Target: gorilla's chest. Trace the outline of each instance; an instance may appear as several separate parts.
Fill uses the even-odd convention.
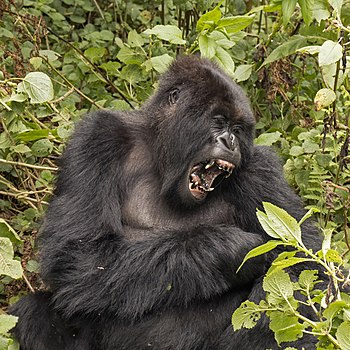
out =
[[[128,197],[122,211],[122,220],[124,225],[138,229],[142,228],[176,229],[195,227],[201,225],[235,224],[235,211],[233,205],[226,202],[221,199],[210,198],[204,203],[195,208],[179,211],[161,199],[155,189],[150,187],[148,184],[143,183],[135,186]]]

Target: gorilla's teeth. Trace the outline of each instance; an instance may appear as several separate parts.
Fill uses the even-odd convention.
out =
[[[205,167],[206,170],[213,166],[215,162],[214,160],[211,160]]]
[[[209,191],[207,192],[212,191],[214,190],[214,188],[210,188],[206,190]]]

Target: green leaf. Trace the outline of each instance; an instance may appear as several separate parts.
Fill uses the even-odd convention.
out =
[[[128,44],[132,47],[142,47],[145,41],[143,37],[139,34],[135,31],[137,30],[131,30],[128,35]]]
[[[134,51],[127,47],[122,47],[119,51],[117,55],[117,58],[122,62],[128,65],[137,64],[135,65],[140,65],[144,62],[143,61],[142,57],[138,54],[137,55]]]
[[[151,58],[152,67],[159,73],[163,73],[167,70],[169,66],[173,61],[174,60],[173,57],[172,57],[167,54],[163,54],[162,56],[156,56]]]
[[[171,25],[156,25],[154,28],[150,29],[145,30],[147,31],[142,32],[147,35],[156,35],[159,39],[170,42],[170,43],[178,45],[182,45],[186,44],[186,41],[182,39],[182,32],[177,26]]]
[[[103,69],[107,72],[107,74],[111,75],[116,76],[119,74],[119,70],[121,66],[122,65],[118,62],[112,61],[107,61],[109,62],[102,63],[99,67]]]
[[[4,237],[0,237],[0,275],[4,275],[9,276],[15,279],[17,279],[21,277],[23,272],[22,270],[21,263],[18,261],[13,259],[14,254],[13,249],[12,243],[9,238]]]
[[[247,16],[236,16],[228,17],[220,19],[217,23],[217,27],[223,29],[224,29],[230,34],[238,32],[244,29],[250,25],[253,21],[255,16],[255,14]]]
[[[257,215],[258,220],[266,233],[271,237],[281,239],[283,238],[276,232],[275,231],[271,225],[269,220],[266,214],[263,212],[257,209],[256,215]]]
[[[0,316],[0,334],[4,335],[10,331],[16,324],[18,320],[18,317],[10,315],[3,314],[1,315]]]
[[[350,322],[348,321],[346,321],[339,325],[336,332],[336,337],[339,343],[342,350],[350,350]]]
[[[296,7],[297,1],[298,0],[289,0],[285,1],[282,1],[282,9],[283,21],[283,25],[286,26],[289,22],[290,19],[293,14]]]
[[[246,261],[254,257],[259,256],[265,253],[270,251],[279,245],[283,245],[284,243],[280,241],[272,240],[264,244],[255,248],[248,252],[244,258],[243,262],[241,264],[238,268],[236,272],[238,272]]]
[[[215,56],[217,47],[218,46],[215,40],[211,38],[206,34],[201,33],[198,39],[200,51],[202,56],[211,59]]]
[[[299,6],[300,4],[303,19],[307,26],[308,24],[308,27],[311,23],[313,19],[313,14],[314,0],[298,0]]]
[[[328,9],[328,1],[326,0],[314,0],[313,15],[313,16],[320,25],[320,23],[322,20],[326,20],[330,17],[330,13]]]
[[[201,32],[206,29],[209,29],[215,26],[221,18],[222,14],[218,6],[217,5],[214,9],[202,15],[199,19],[197,23],[196,28],[197,32]]]
[[[34,67],[35,71],[36,70],[41,66],[43,59],[40,57],[34,57],[30,58],[30,60],[31,65]]]
[[[17,244],[22,243],[22,242],[20,238],[16,232],[4,219],[0,218],[0,237],[6,237],[10,239],[12,243]]]
[[[298,282],[299,282],[300,287],[305,290],[312,290],[318,278],[318,271],[316,270],[305,270],[300,273]]]
[[[31,152],[31,149],[27,146],[23,144],[18,144],[20,145],[17,145],[13,147],[11,147],[11,150],[15,152],[15,153],[19,153],[21,154]]]
[[[331,5],[334,10],[336,10],[339,15],[341,14],[341,10],[343,5],[343,0],[328,0],[329,4]]]
[[[238,82],[245,81],[249,79],[251,75],[252,71],[252,68],[255,66],[252,64],[241,64],[243,65],[238,66],[235,71],[234,76],[235,81]]]
[[[38,157],[45,157],[49,155],[52,151],[53,149],[53,145],[49,140],[45,139],[42,139],[37,141],[32,145],[31,149],[33,154],[34,155]]]
[[[57,59],[62,56],[58,53],[52,50],[39,50],[39,55],[42,57],[46,57],[49,62],[53,62],[57,60]]]
[[[29,96],[30,102],[34,104],[39,103],[43,103],[52,100],[54,96],[54,92],[53,87],[51,80],[45,73],[39,72],[32,72],[28,73],[19,85],[18,83],[17,92],[21,93],[25,93]]]
[[[304,151],[303,147],[299,146],[292,146],[289,152],[290,155],[296,157],[297,157],[303,154],[304,152]]]
[[[318,144],[308,139],[306,139],[303,143],[302,145],[305,152],[306,153],[312,154],[319,150],[320,148]]]
[[[292,36],[287,42],[283,44],[278,46],[275,50],[274,49],[263,63],[260,68],[268,64],[295,53],[297,50],[305,46],[307,42],[307,38],[302,36]]]
[[[270,146],[277,142],[280,138],[282,134],[278,131],[274,131],[276,132],[266,133],[259,135],[259,137],[255,139],[255,144],[257,145],[261,145]]]
[[[277,305],[293,296],[293,285],[288,274],[282,270],[264,277],[263,284],[263,289],[268,293],[267,297],[267,301],[273,305]]]
[[[322,109],[323,108],[327,107],[333,103],[336,99],[336,95],[334,91],[332,89],[326,88],[322,88],[324,89],[320,89],[316,94],[315,99],[314,97],[315,109],[318,111]]]
[[[345,308],[347,308],[348,304],[345,301],[341,300],[337,300],[328,305],[326,309],[324,310],[323,315],[327,320],[328,322],[328,324],[332,324],[332,321],[335,316],[341,311]]]
[[[291,243],[297,242],[301,243],[301,231],[298,222],[283,209],[276,206],[272,204],[267,202],[262,202],[270,225],[275,232],[286,241],[286,240]]]
[[[227,73],[232,77],[234,76],[234,71],[235,65],[229,53],[221,47],[218,47],[215,55],[213,58],[226,72]]]
[[[1,27],[0,30],[0,37],[2,37],[12,39],[14,38],[14,34],[10,31],[7,29],[3,27]]]
[[[102,47],[91,47],[84,51],[85,56],[93,63],[95,63],[101,61],[107,52],[106,48]]]
[[[306,46],[301,48],[297,50],[297,52],[304,53],[308,53],[312,55],[317,54],[321,51],[320,50],[321,46],[317,45],[313,45],[311,46]]]
[[[273,262],[272,265],[267,274],[268,275],[284,269],[288,267],[292,266],[296,264],[308,261],[314,261],[311,259],[294,257],[290,257],[290,258]]]
[[[30,141],[34,141],[45,138],[49,136],[50,131],[46,129],[41,129],[39,130],[27,131],[16,135],[16,139],[22,141],[26,142]]]
[[[332,249],[329,249],[327,252],[325,257],[327,262],[333,262],[338,264],[342,264],[343,262],[343,260],[338,252]]]
[[[309,218],[315,213],[319,213],[321,211],[318,208],[314,207],[313,207],[309,209],[307,213],[305,213],[305,214],[300,220],[298,224],[300,225]]]
[[[320,48],[320,51],[318,57],[320,67],[321,66],[329,65],[338,61],[342,58],[343,53],[342,51],[342,47],[339,43],[329,40],[328,40],[324,42]]]
[[[294,341],[303,336],[303,331],[306,327],[298,322],[298,317],[293,315],[288,314],[284,312],[278,311],[274,311],[268,314],[271,320],[269,325],[270,329],[274,332],[276,341],[280,346],[280,343]]]
[[[254,327],[261,316],[261,312],[258,305],[250,301],[245,301],[236,309],[232,316],[232,320],[231,320],[233,327],[235,331],[240,329],[243,327],[249,329],[253,328]]]

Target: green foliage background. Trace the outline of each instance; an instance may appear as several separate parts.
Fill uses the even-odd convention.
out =
[[[301,194],[307,208],[318,208],[317,220],[321,229],[331,233],[333,248],[342,255],[348,268],[350,205],[349,187],[350,175],[348,168],[350,94],[349,90],[350,0],[273,0],[269,3],[264,0],[199,1],[171,0],[135,1],[59,0],[0,0],[0,246],[0,304],[3,310],[25,292],[42,286],[36,275],[38,267],[33,251],[35,236],[52,191],[53,183],[57,169],[56,162],[77,121],[87,112],[101,108],[128,110],[138,108],[152,93],[157,84],[158,77],[177,55],[200,54],[217,62],[246,90],[257,118],[257,144],[274,146],[282,157],[286,176],[291,185]],[[0,349],[14,346],[7,335],[13,321],[8,319],[9,327],[0,328]]]

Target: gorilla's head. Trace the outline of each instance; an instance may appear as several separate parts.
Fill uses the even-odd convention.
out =
[[[205,199],[220,193],[220,183],[227,180],[233,172],[239,171],[249,159],[252,150],[255,120],[251,111],[249,103],[241,88],[236,84],[220,69],[213,62],[193,56],[179,59],[175,61],[161,78],[157,92],[145,106],[155,135],[154,144],[157,166],[162,179],[162,193],[174,202],[189,205],[203,202]]]

